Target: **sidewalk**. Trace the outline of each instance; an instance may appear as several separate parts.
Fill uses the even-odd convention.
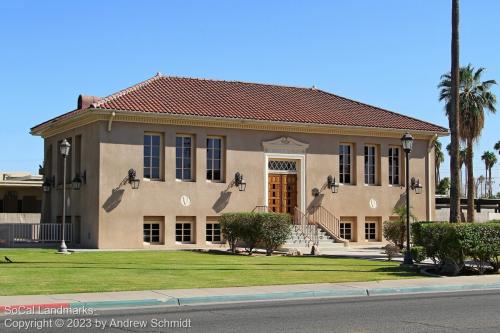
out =
[[[337,283],[285,285],[223,288],[189,289],[161,290],[114,292],[44,295],[10,296],[0,296],[0,313],[6,312],[6,308],[32,307],[38,311],[48,308],[118,308],[161,306],[178,306],[217,303],[276,300],[342,297],[367,297],[385,295],[481,290],[500,289],[500,275],[490,275],[486,276],[478,276],[389,280],[369,282]]]

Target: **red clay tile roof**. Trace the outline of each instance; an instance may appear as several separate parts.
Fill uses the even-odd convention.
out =
[[[329,93],[318,89],[229,81],[173,77],[158,75],[143,82],[102,99],[96,103],[92,104],[91,108],[167,114],[200,116],[214,118],[226,118],[331,125],[354,127],[370,127],[425,131],[446,133],[447,129],[436,125]]]

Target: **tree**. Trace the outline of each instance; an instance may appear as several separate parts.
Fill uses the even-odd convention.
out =
[[[482,174],[477,180],[476,191],[478,199],[479,197],[480,199],[483,195],[483,188],[482,184],[485,182],[485,178]]]
[[[435,139],[434,144],[435,165],[435,187],[436,185],[436,188],[440,181],[440,167],[441,165],[444,161],[444,155],[442,151],[442,145],[440,141]]]
[[[494,149],[498,151],[499,155],[500,153],[500,139],[496,144],[495,142]]]
[[[484,152],[481,158],[484,161],[485,165],[488,188],[487,194],[488,198],[493,196],[492,187],[492,177],[491,172],[494,165],[497,161],[497,159],[494,153],[490,151],[485,151],[487,152]]]
[[[461,140],[466,146],[465,162],[467,173],[467,221],[474,221],[474,186],[473,163],[473,148],[474,144],[480,136],[484,126],[485,116],[485,109],[495,114],[496,97],[491,91],[491,87],[497,82],[494,80],[481,81],[481,77],[485,69],[481,68],[476,69],[469,64],[465,67],[461,68],[459,77],[460,122],[459,133]],[[450,86],[451,80],[451,75],[445,74],[440,85],[441,87],[441,98],[448,101],[451,99]]]
[[[460,198],[460,189],[458,188],[459,172],[459,128],[460,124],[459,103],[458,92],[459,94],[459,0],[452,0],[452,25],[451,48],[451,82],[450,86],[451,94],[450,102],[449,123],[451,138],[451,147],[450,170],[451,181],[450,196],[450,222],[460,222],[461,213]]]
[[[436,194],[445,195],[447,195],[450,187],[450,180],[448,177],[444,177],[439,183],[436,190]]]
[[[459,162],[458,160],[459,173],[458,182],[460,190],[461,189],[463,188],[462,183],[462,169],[466,160],[466,149],[459,148]],[[446,145],[446,149],[450,157],[451,157],[451,144]],[[451,187],[451,180],[450,182],[450,189]]]

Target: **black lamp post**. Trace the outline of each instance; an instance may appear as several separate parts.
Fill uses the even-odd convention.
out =
[[[409,153],[411,152],[413,143],[413,137],[407,132],[401,139],[402,144],[406,159],[406,236],[407,240],[406,251],[404,256],[404,260],[403,265],[412,265],[413,263],[412,257],[410,251],[410,204],[409,193],[410,188],[409,169]]]
[[[69,154],[70,150],[70,143],[65,139],[61,142],[60,147],[60,152],[63,157],[64,162],[63,171],[63,195],[62,218],[62,237],[60,246],[58,252],[64,254],[68,254],[67,247],[65,243],[65,226],[66,204],[66,163],[67,163],[66,159]]]

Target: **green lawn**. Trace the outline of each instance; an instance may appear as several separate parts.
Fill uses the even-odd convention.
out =
[[[411,278],[417,275],[399,267],[399,263],[340,258],[313,257],[257,256],[251,257],[181,251],[88,252],[83,252],[66,255],[55,254],[55,250],[42,249],[11,249],[0,251],[1,262],[4,256],[8,256],[14,263],[0,263],[0,295],[43,294],[113,291],[160,289],[196,288],[240,286],[360,281]]]

